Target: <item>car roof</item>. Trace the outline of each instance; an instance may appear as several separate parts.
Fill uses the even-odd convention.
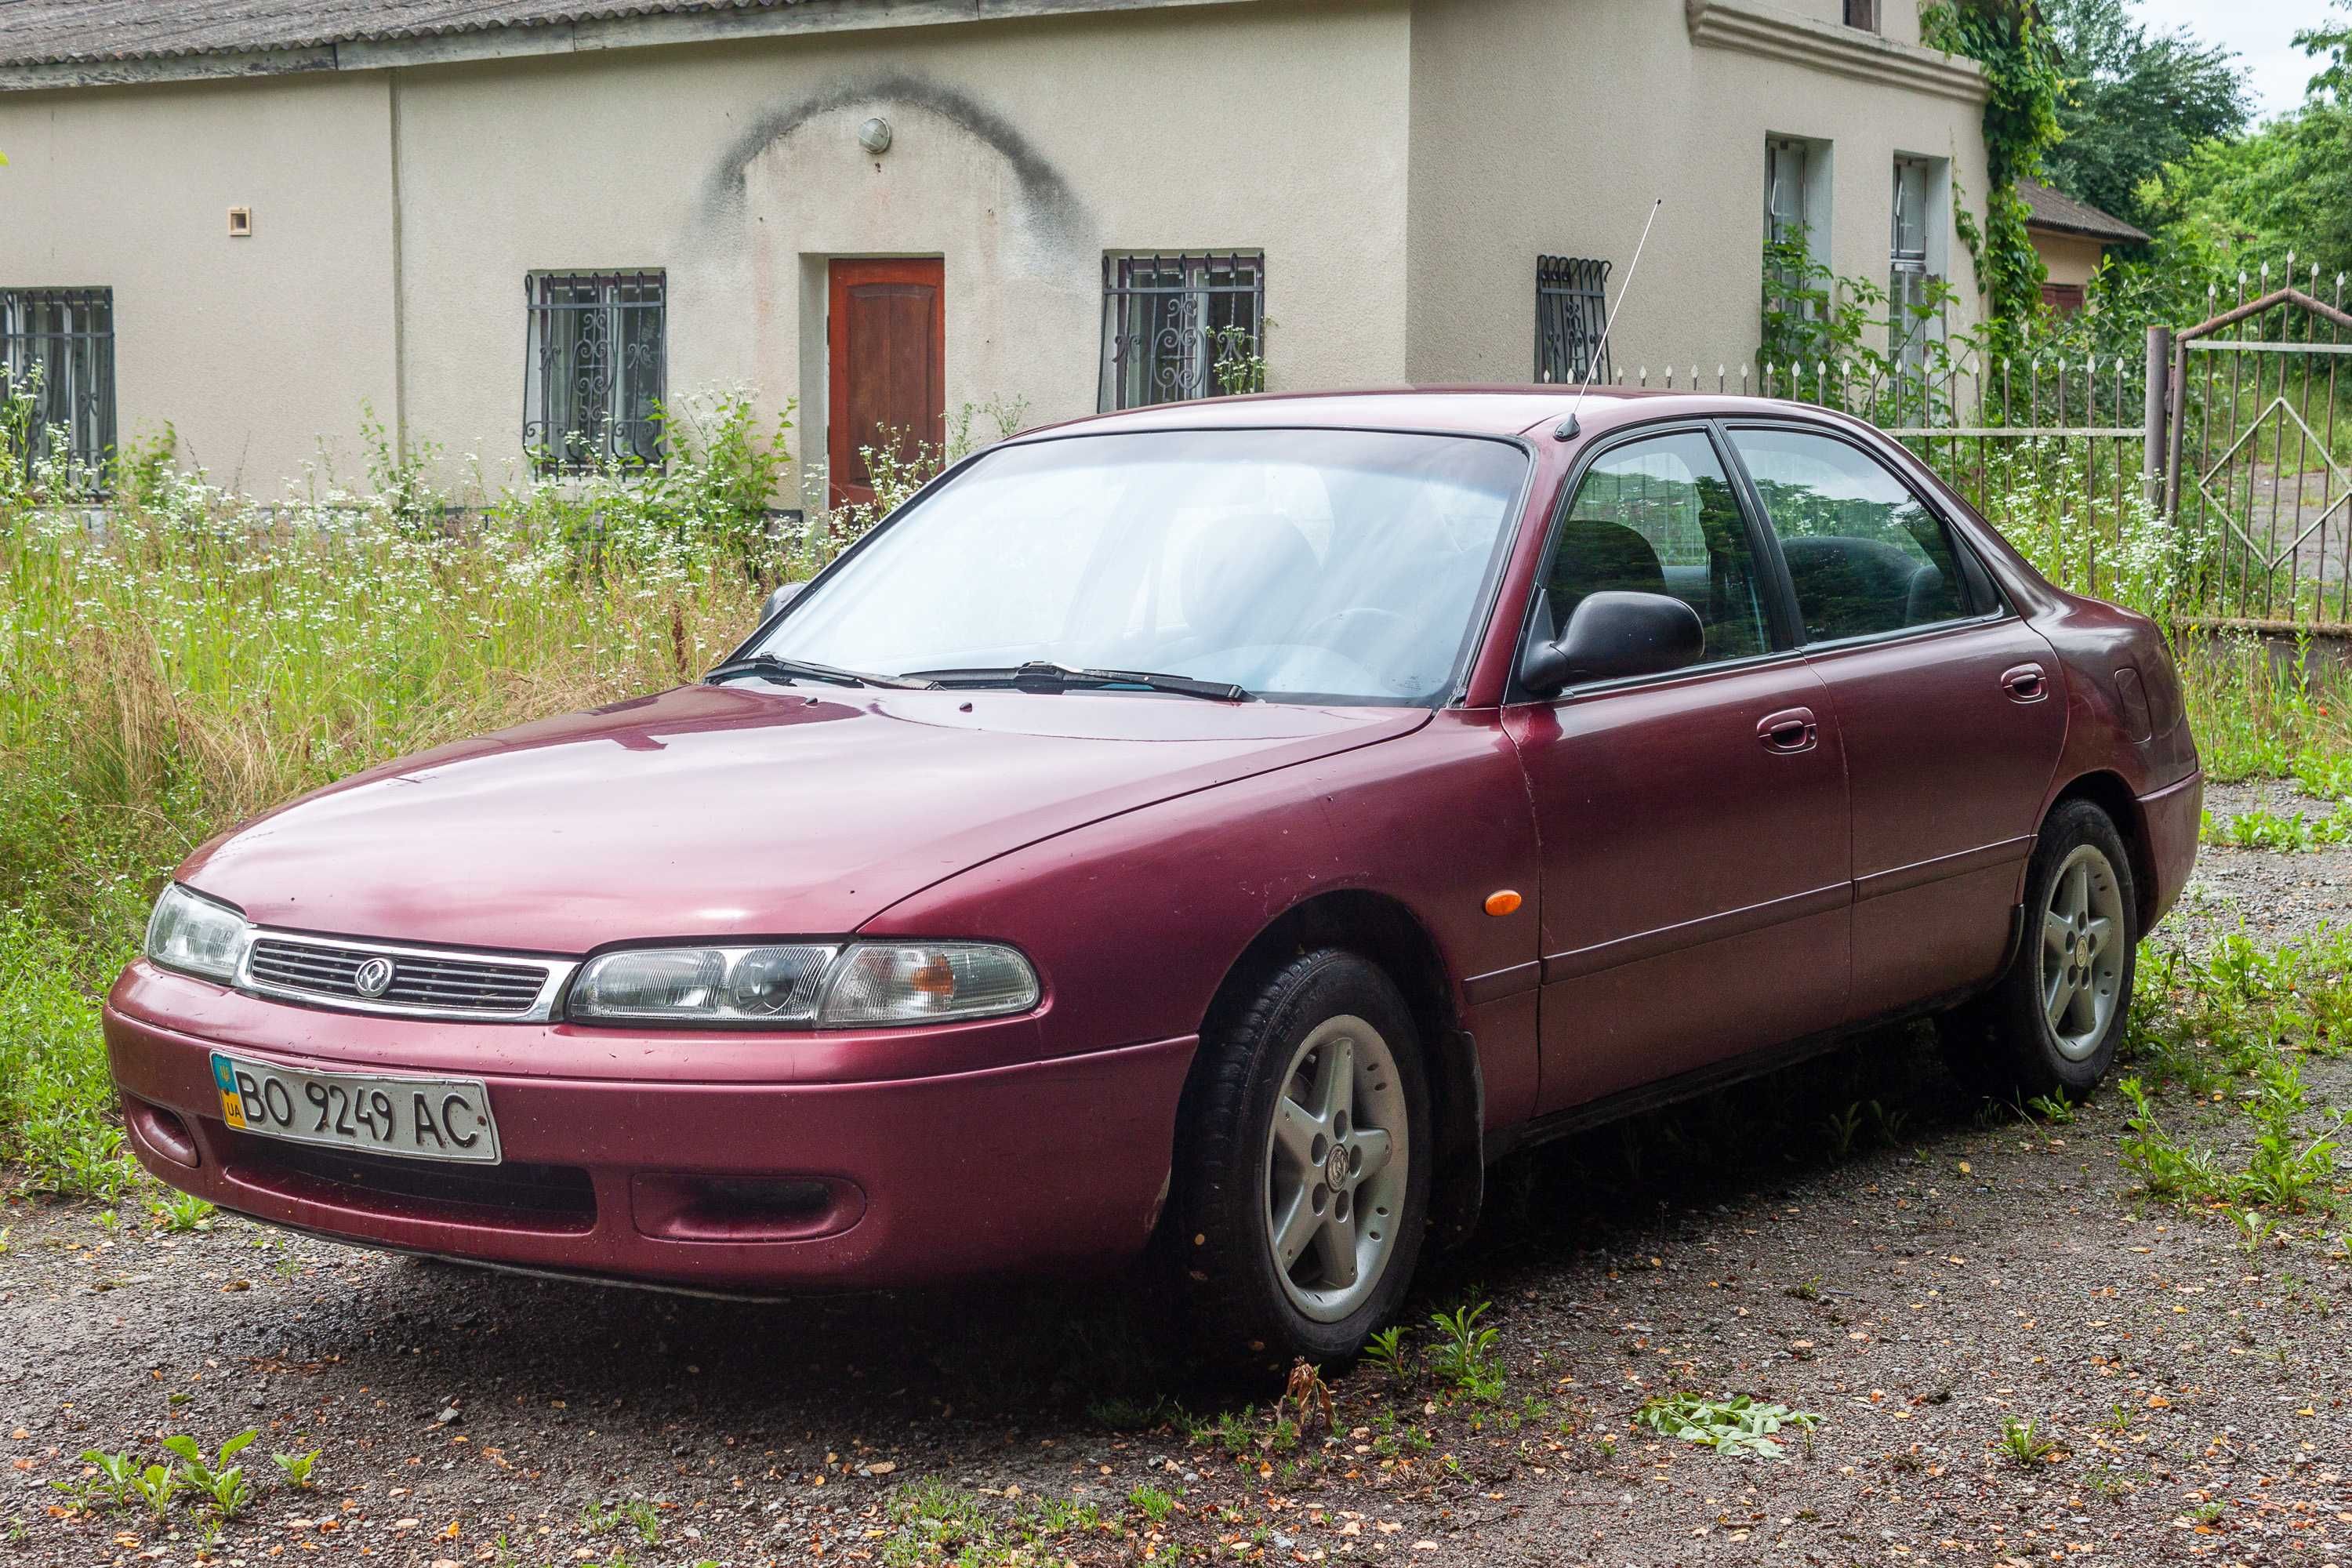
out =
[[[1573,387],[1538,386],[1419,386],[1222,397],[1160,405],[1078,419],[1024,433],[1087,434],[1279,426],[1431,430],[1496,436],[1519,436],[1551,431],[1574,409],[1581,434],[1591,435],[1620,425],[1680,417],[1800,415],[1848,423],[1819,406],[1753,395],[1689,391],[1595,386],[1582,395]]]

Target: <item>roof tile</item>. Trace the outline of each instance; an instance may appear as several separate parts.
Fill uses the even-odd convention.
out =
[[[179,0],[166,5],[149,0],[0,0],[0,65],[67,64],[314,48],[349,42],[390,40],[652,15],[763,10],[798,2],[794,0]]]
[[[2030,207],[2028,226],[2082,236],[2112,243],[2144,243],[2151,237],[2144,231],[2103,211],[2035,182],[2020,179],[2015,188]]]

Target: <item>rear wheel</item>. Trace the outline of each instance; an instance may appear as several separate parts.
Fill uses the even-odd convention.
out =
[[[1360,955],[1329,947],[1296,957],[1267,979],[1246,1006],[1206,1041],[1181,1151],[1174,1262],[1203,1352],[1228,1364],[1280,1366],[1297,1355],[1320,1363],[1349,1358],[1402,1302],[1419,1250],[1429,1200],[1428,1095],[1412,1015],[1388,975]]]
[[[2136,894],[2128,855],[2114,822],[2096,805],[2075,799],[2053,811],[2041,833],[2028,873],[2023,932],[2009,970],[1989,994],[1948,1016],[1941,1026],[1948,1057],[1962,1079],[1994,1098],[2008,1100],[2062,1093],[2079,1098],[2095,1087],[2110,1068],[2125,1031],[2134,981],[2137,938]]]

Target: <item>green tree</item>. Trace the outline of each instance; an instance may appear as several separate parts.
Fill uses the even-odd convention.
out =
[[[2299,274],[2316,262],[2324,279],[2352,268],[2352,0],[2336,0],[2330,25],[2300,32],[2295,41],[2322,63],[2301,106],[2245,135],[2206,142],[2158,172],[2137,192],[2147,215],[2165,226],[2164,237],[2178,247],[2205,253],[2227,267],[2279,261],[2289,249],[2296,253]]]
[[[2307,53],[2326,58],[2321,70],[2309,81],[2307,91],[2313,97],[2330,99],[2338,108],[2352,104],[2352,0],[2334,0],[2335,7],[2348,13],[2337,25],[2299,31],[2294,41]]]
[[[2144,226],[2153,215],[2141,206],[2137,188],[2168,163],[2182,161],[2206,142],[2240,133],[2248,119],[2248,104],[2235,54],[2224,47],[2203,43],[2185,27],[2155,35],[2134,18],[2134,0],[2044,0],[2043,16],[2070,85],[2057,109],[2063,139],[2042,157],[2047,182],[2072,196]]]

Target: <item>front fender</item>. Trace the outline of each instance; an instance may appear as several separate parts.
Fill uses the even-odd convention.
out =
[[[957,875],[897,903],[861,928],[861,935],[961,935],[1014,942],[1036,961],[1049,994],[1039,1045],[1055,1056],[1197,1031],[1220,985],[1256,937],[1288,910],[1333,889],[1361,889],[1403,905],[1436,945],[1453,1014],[1475,1036],[1490,1128],[1521,1119],[1533,1109],[1535,1063],[1534,1013],[1520,996],[1474,1004],[1462,981],[1536,961],[1538,861],[1533,823],[1517,760],[1492,711],[1449,710],[1412,734],[1202,791],[1061,834]],[[1487,894],[1507,887],[1525,895],[1518,911],[1498,919],[1484,912]]]

